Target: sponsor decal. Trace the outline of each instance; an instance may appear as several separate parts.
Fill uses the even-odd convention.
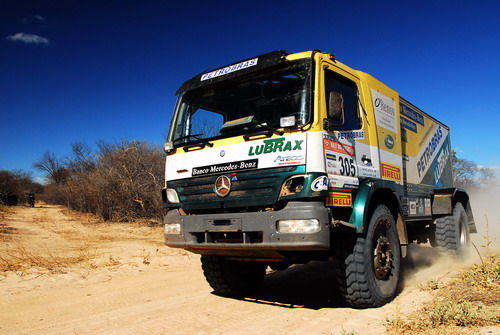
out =
[[[433,135],[431,139],[425,148],[425,149],[417,161],[417,168],[419,176],[420,177],[427,167],[430,162],[432,162],[432,159],[438,148],[438,145],[443,135],[443,131],[441,126],[439,125]]]
[[[302,145],[305,140],[294,140],[293,142],[289,140],[287,142],[285,136],[280,138],[276,138],[264,140],[263,144],[252,146],[249,149],[248,155],[251,156],[264,154],[278,152],[293,151],[298,150],[302,150]]]
[[[333,151],[342,154],[353,156],[355,155],[355,151],[354,146],[349,145],[347,144],[341,143],[324,138],[323,141],[325,151],[326,150]]]
[[[279,155],[274,161],[276,163],[278,163],[278,165],[286,165],[300,163],[304,158],[304,156],[302,155],[288,156],[283,156]]]
[[[202,81],[210,79],[217,77],[237,71],[257,65],[258,59],[259,58],[255,58],[250,60],[236,64],[220,69],[207,73],[203,74],[200,81]]]
[[[409,214],[412,215],[416,215],[417,213],[417,202],[415,201],[409,201]]]
[[[364,131],[336,131],[335,134],[334,138],[337,140],[354,140],[363,139],[365,138],[365,134]]]
[[[366,167],[360,164],[359,166],[358,164],[358,174],[359,176],[368,177],[377,177],[377,173],[374,167]]]
[[[401,126],[407,129],[416,133],[417,133],[417,127],[416,123],[413,122],[403,117],[401,117]]]
[[[401,179],[401,171],[400,167],[399,167],[385,162],[381,162],[382,174],[382,178],[388,179],[399,182]]]
[[[424,198],[425,215],[431,215],[431,202],[430,198]]]
[[[311,184],[311,190],[314,191],[320,191],[327,190],[328,188],[328,180],[327,176],[323,176],[316,178]]]
[[[445,168],[447,162],[448,162],[450,154],[450,150],[448,145],[444,145],[442,149],[438,155],[435,167],[434,174],[435,177],[435,181],[437,184]]]
[[[252,160],[239,161],[210,165],[198,167],[193,167],[192,172],[192,176],[197,176],[236,171],[254,169],[258,168],[258,159],[250,159]]]
[[[351,207],[352,205],[352,194],[350,193],[334,192],[330,192],[329,195],[326,200],[326,204],[327,206],[346,207]]]
[[[344,189],[358,188],[359,186],[359,179],[357,178],[342,176],[333,175],[329,175],[328,182],[329,189],[333,190],[338,189],[336,190],[341,189],[346,188]]]
[[[337,168],[337,164],[336,162],[331,160],[327,160],[327,167],[330,168],[335,169]],[[332,173],[334,173],[333,171]]]
[[[222,150],[220,152],[220,157],[224,157],[225,156],[225,152],[226,151]]]
[[[329,160],[335,161],[337,160],[336,155],[328,153],[326,153],[326,158]]]
[[[387,96],[373,89],[371,90],[374,108],[375,110],[376,122],[379,127],[383,127],[393,132],[394,133],[398,133],[398,130],[396,126],[396,116],[395,118],[396,111],[395,104],[394,100]]]
[[[424,119],[423,115],[409,107],[401,103],[400,106],[400,108],[401,114],[418,123],[423,126],[424,126]]]
[[[385,146],[389,149],[391,149],[393,148],[395,143],[394,142],[394,138],[389,134],[387,135],[386,136],[384,142]]]

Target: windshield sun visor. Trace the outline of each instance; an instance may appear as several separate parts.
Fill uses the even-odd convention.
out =
[[[176,93],[178,94],[207,85],[222,81],[227,79],[236,77],[268,67],[275,65],[281,62],[287,54],[284,50],[278,50],[245,60],[233,63],[226,66],[206,71],[195,76],[183,83]]]

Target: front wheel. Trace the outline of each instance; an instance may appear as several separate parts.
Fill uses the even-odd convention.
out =
[[[372,214],[365,234],[355,237],[350,241],[343,238],[335,248],[337,256],[335,261],[337,278],[341,293],[346,302],[353,307],[360,308],[379,307],[390,301],[397,295],[400,281],[401,259],[401,250],[395,220],[389,209],[383,205],[378,205]]]
[[[262,284],[265,274],[266,264],[258,262],[234,261],[227,260],[224,256],[206,255],[201,255],[202,268],[206,279],[216,294],[224,296],[242,296],[258,289]]]

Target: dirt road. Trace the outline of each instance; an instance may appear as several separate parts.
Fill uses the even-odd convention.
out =
[[[340,306],[338,302],[328,299],[335,287],[330,265],[326,263],[314,263],[294,267],[282,272],[268,273],[262,291],[256,296],[240,300],[215,296],[205,281],[200,268],[199,256],[175,249],[168,248],[162,244],[162,229],[135,224],[103,224],[90,217],[79,215],[56,206],[43,206],[43,208],[17,208],[6,213],[0,219],[1,244],[0,257],[0,326],[0,334],[290,334],[347,334],[352,331],[358,334],[384,334],[386,318],[407,314],[431,299],[429,293],[418,290],[418,277],[411,282],[395,301],[381,308],[366,310],[356,310]],[[446,267],[440,267],[437,274],[433,268],[419,272],[420,278],[429,278],[424,271],[433,271],[434,275],[447,273]]]

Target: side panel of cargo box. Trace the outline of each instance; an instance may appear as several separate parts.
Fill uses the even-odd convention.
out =
[[[404,99],[400,98],[400,120],[403,148],[403,158],[406,183],[432,187],[433,189],[438,188],[448,188],[453,186],[453,180],[451,162],[451,152],[449,128],[442,123],[431,117]]]

